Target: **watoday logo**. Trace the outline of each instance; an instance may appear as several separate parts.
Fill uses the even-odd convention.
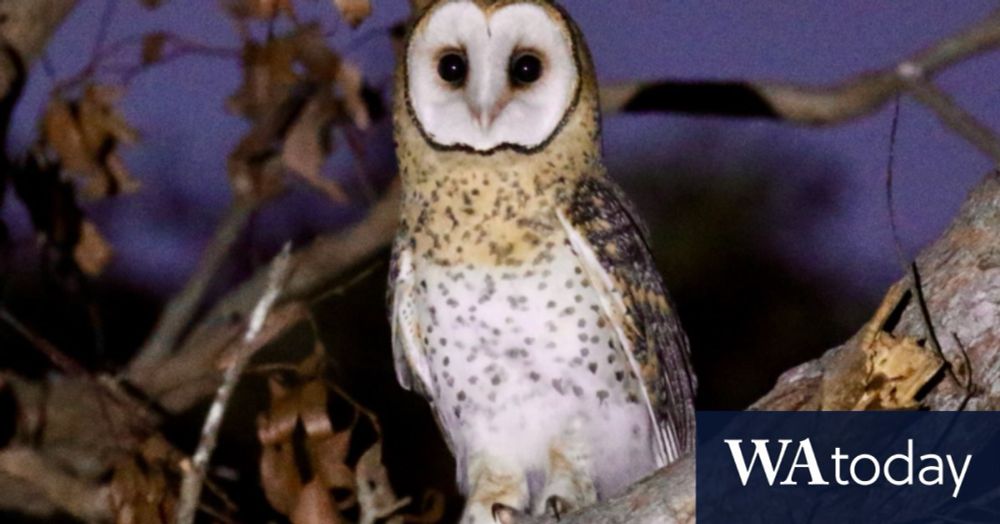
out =
[[[791,439],[751,439],[748,448],[752,446],[752,455],[747,462],[742,439],[723,439],[728,447],[737,473],[744,488],[756,477],[770,486],[795,486],[807,478],[806,486],[828,486],[832,483],[841,486],[870,486],[883,478],[889,483],[896,486],[911,486],[917,483],[926,486],[952,486],[951,496],[957,499],[973,456],[968,454],[958,461],[950,454],[923,453],[917,456],[914,450],[914,439],[906,439],[906,449],[890,455],[883,460],[873,454],[863,453],[852,455],[843,453],[840,447],[835,447],[830,455],[826,470],[828,474],[824,476],[820,461],[809,438],[796,441]],[[795,448],[794,456],[789,459],[791,447]],[[832,476],[828,473],[832,463]]]

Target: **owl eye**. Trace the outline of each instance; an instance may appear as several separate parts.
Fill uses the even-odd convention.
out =
[[[468,74],[468,65],[464,56],[458,53],[448,53],[440,58],[438,65],[438,73],[441,79],[456,87],[463,84]]]
[[[536,55],[529,53],[522,53],[513,57],[511,61],[509,74],[511,81],[514,85],[519,85],[523,86],[531,84],[535,82],[541,77],[543,70],[543,65],[541,59]]]

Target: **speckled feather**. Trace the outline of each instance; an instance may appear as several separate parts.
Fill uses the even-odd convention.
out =
[[[633,210],[630,202],[617,185],[603,177],[589,177],[579,181],[566,213],[572,225],[582,233],[597,255],[604,270],[612,275],[617,288],[621,290],[626,307],[633,354],[642,370],[644,381],[651,394],[654,409],[659,415],[661,424],[673,428],[681,453],[694,450],[694,396],[696,381],[691,365],[687,338],[673,310],[673,305],[655,265],[645,234],[645,227]]]

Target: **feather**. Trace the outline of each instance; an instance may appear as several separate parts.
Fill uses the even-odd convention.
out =
[[[595,285],[603,287],[605,312],[614,324],[629,361],[644,387],[643,391],[651,416],[658,427],[662,453],[668,463],[694,448],[694,414],[693,401],[696,384],[691,364],[687,339],[680,326],[643,234],[644,229],[630,209],[628,200],[615,184],[604,177],[588,176],[579,181],[564,209],[558,210],[559,217],[574,249]]]

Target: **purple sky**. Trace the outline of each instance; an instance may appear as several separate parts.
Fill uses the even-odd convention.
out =
[[[897,2],[799,0],[755,2],[687,0],[579,0],[567,5],[587,36],[601,80],[746,78],[827,84],[867,69],[886,66],[986,15],[997,3],[987,0]],[[127,152],[128,164],[145,186],[139,194],[98,204],[93,211],[119,251],[112,271],[128,280],[166,292],[180,287],[230,198],[225,171],[226,155],[246,126],[221,108],[240,82],[238,63],[198,56],[152,70],[137,79],[124,104],[126,114],[143,132],[143,142]],[[635,166],[663,166],[663,176],[670,176],[666,159],[676,157],[690,137],[711,134],[717,141],[711,150],[687,151],[730,173],[754,150],[800,151],[837,161],[843,178],[837,208],[806,236],[795,224],[800,208],[781,213],[789,223],[774,223],[785,249],[804,273],[838,277],[857,291],[879,289],[898,274],[885,208],[884,179],[891,108],[873,116],[835,128],[813,129],[770,123],[658,116],[618,116],[606,120],[606,159],[612,173],[627,173]],[[904,98],[897,150],[897,212],[906,249],[911,253],[942,231],[973,184],[992,166],[987,159],[939,126],[928,112]],[[108,41],[154,29],[165,29],[203,42],[236,48],[238,42],[216,1],[172,0],[155,13],[141,9],[136,0],[120,0]],[[312,192],[298,190],[256,220],[261,244],[279,243],[289,230],[331,230],[361,208],[337,209]],[[1000,57],[989,55],[947,72],[938,83],[985,123],[1000,125]],[[70,76],[87,62],[105,0],[83,0],[53,41],[48,56],[59,78]],[[53,81],[37,66],[16,119],[14,148],[26,143]],[[387,38],[378,37],[352,47],[348,55],[365,64],[366,73],[378,85],[388,85],[393,59]],[[387,27],[406,14],[406,0],[374,0],[376,14],[355,33],[343,26],[333,39],[342,49],[361,34]],[[392,162],[384,128],[374,136],[369,168],[385,171]],[[348,183],[357,182],[358,169],[342,158],[331,161],[329,170]],[[304,16],[329,9],[328,2],[302,2]],[[23,224],[23,210],[7,205],[5,218]],[[781,180],[796,176],[794,168],[774,175]]]

